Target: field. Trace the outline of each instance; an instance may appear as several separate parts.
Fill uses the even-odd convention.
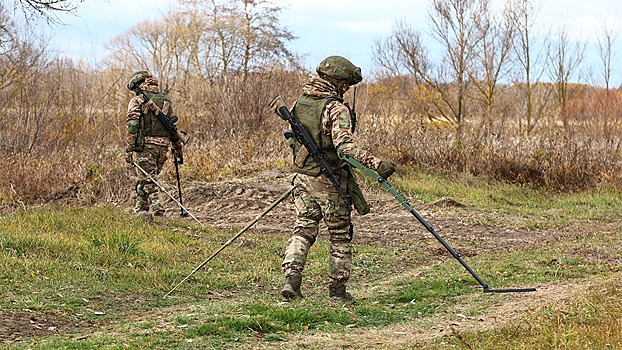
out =
[[[4,211],[0,224],[0,296],[0,340],[9,348],[45,348],[280,349],[449,349],[533,349],[618,348],[622,346],[620,252],[622,199],[618,193],[597,190],[571,194],[556,194],[513,185],[485,183],[475,178],[454,179],[403,168],[391,180],[421,214],[492,289],[535,287],[535,293],[487,293],[417,220],[376,184],[361,180],[373,210],[366,216],[353,215],[355,226],[353,274],[348,287],[355,297],[354,303],[340,304],[329,301],[325,280],[328,247],[325,227],[311,252],[303,280],[304,299],[286,303],[278,297],[283,280],[279,266],[294,218],[292,203],[285,200],[164,300],[167,292],[288,189],[292,174],[280,169],[262,172],[255,176],[226,181],[184,183],[184,203],[206,228],[189,218],[180,219],[176,203],[168,202],[167,217],[148,223],[130,216],[130,201],[113,205],[83,206],[61,195],[45,204]]]
[[[604,22],[596,45],[584,46],[561,27],[540,33],[536,6],[532,0],[502,1],[504,10],[483,0],[436,0],[430,3],[427,29],[404,21],[370,47],[372,67],[363,69],[364,80],[342,96],[356,114],[355,145],[399,166],[390,180],[443,238],[437,239],[391,196],[366,177],[360,182],[373,210],[366,216],[353,215],[355,252],[349,286],[356,301],[344,304],[330,302],[327,290],[328,241],[325,228],[311,251],[303,279],[303,299],[285,303],[279,295],[283,282],[280,264],[294,221],[294,210],[288,198],[233,242],[231,238],[291,187],[291,152],[282,135],[289,126],[268,107],[276,95],[291,106],[320,62],[306,62],[310,55],[288,50],[289,43],[302,33],[290,32],[280,7],[267,1],[179,1],[160,17],[133,24],[105,45],[106,58],[71,58],[49,46],[51,40],[35,19],[55,23],[55,13],[69,11],[83,2],[70,0],[34,1],[0,2],[0,195],[0,344],[14,349],[622,349],[622,285],[620,244],[622,240],[622,90],[614,84],[615,31]],[[133,169],[125,163],[128,103],[135,94],[126,85],[134,71],[148,69],[172,101],[179,128],[192,134],[192,141],[184,146],[184,165],[180,168],[185,204],[201,223],[179,216],[179,208],[169,200],[166,217],[147,222],[131,215]],[[166,298],[165,294],[215,251],[225,249]],[[479,283],[442,244],[444,238],[485,282]],[[176,194],[174,169],[169,160],[159,179]],[[535,288],[533,292],[485,293],[484,283],[492,289]],[[581,63],[585,49],[597,52],[600,60]]]

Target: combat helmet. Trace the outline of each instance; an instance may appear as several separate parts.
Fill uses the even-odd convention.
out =
[[[362,81],[362,75],[360,67],[355,66],[354,64],[347,59],[341,56],[330,56],[322,60],[316,69],[316,72],[338,80],[346,80],[350,85],[354,85]]]
[[[140,71],[134,72],[130,80],[127,85],[128,90],[133,90],[137,87],[147,78],[152,77],[152,75],[148,72],[150,71],[142,70],[144,71]]]

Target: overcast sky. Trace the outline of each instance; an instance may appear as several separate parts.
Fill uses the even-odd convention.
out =
[[[405,20],[414,28],[424,32],[428,29],[427,15],[431,0],[272,0],[283,8],[280,19],[298,38],[288,45],[291,50],[307,56],[307,66],[312,67],[327,55],[338,54],[348,57],[365,71],[372,67],[372,48],[374,41],[389,36],[397,20]],[[176,0],[85,0],[80,6],[76,15],[63,15],[58,18],[67,25],[52,27],[52,41],[59,51],[68,55],[81,57],[90,62],[95,62],[106,54],[101,45],[117,35],[121,34],[142,20],[157,18],[176,4]],[[616,41],[614,62],[622,62],[622,0],[540,0],[540,10],[537,18],[540,34],[566,26],[571,38],[587,42],[588,62],[596,62],[596,41],[603,36],[603,28],[605,24],[615,32]],[[611,83],[618,85],[622,83],[618,77],[622,76],[622,64],[614,68],[616,80]],[[493,0],[493,3],[503,4],[504,0]]]

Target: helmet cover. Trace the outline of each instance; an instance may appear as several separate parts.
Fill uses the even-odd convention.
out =
[[[134,72],[130,80],[127,85],[128,90],[132,90],[137,87],[147,78],[152,77],[152,75],[148,72],[150,71],[142,70],[144,71],[140,71]]]
[[[360,67],[355,66],[354,64],[347,59],[341,56],[330,56],[321,61],[316,70],[316,72],[338,80],[346,80],[350,85],[354,85],[362,81],[362,75]]]

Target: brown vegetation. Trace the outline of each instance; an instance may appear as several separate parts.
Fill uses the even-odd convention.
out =
[[[147,68],[159,77],[173,99],[181,127],[194,136],[192,145],[187,149],[183,175],[187,180],[205,180],[245,175],[270,168],[286,166],[290,159],[281,134],[286,125],[268,110],[268,102],[279,93],[291,104],[307,77],[296,56],[285,48],[285,43],[295,37],[278,23],[278,10],[264,1],[246,2],[230,0],[205,3],[182,1],[178,10],[157,21],[142,23],[110,42],[111,57],[99,67],[53,55],[31,29],[9,26],[12,20],[5,8],[0,13],[0,140],[0,207],[43,201],[55,195],[73,195],[89,202],[122,200],[127,194],[130,172],[122,157],[126,106],[132,94],[124,88],[131,71]],[[393,35],[377,43],[375,59],[380,68],[357,91],[358,135],[360,145],[389,160],[428,171],[448,173],[463,172],[491,179],[538,186],[562,191],[601,187],[620,188],[622,184],[620,154],[622,119],[622,91],[571,83],[568,69],[574,70],[579,62],[565,62],[559,48],[568,44],[563,34],[547,55],[560,78],[545,84],[531,66],[523,64],[531,48],[523,41],[533,20],[529,8],[513,9],[512,15],[505,13],[502,20],[493,13],[464,23],[462,37],[452,37],[444,23],[456,15],[488,11],[485,0],[462,1],[471,8],[448,9],[449,1],[435,0],[434,27],[447,55],[433,65],[418,35],[406,24],[400,24]],[[603,63],[607,68],[612,63],[603,54]],[[460,57],[448,55],[458,49],[463,53]]]

